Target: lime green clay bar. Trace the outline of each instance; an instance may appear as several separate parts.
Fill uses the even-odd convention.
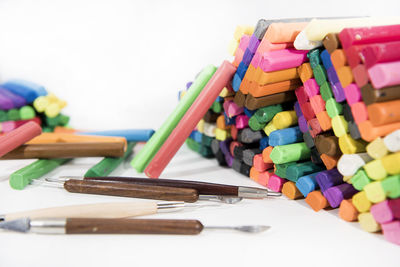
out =
[[[286,145],[278,146],[274,147],[270,155],[271,160],[276,164],[280,164],[297,161],[308,159],[310,158],[311,154],[310,150],[303,141],[302,143],[297,143]]]

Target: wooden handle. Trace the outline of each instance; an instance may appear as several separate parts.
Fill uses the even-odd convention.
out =
[[[192,189],[168,187],[154,186],[112,182],[104,182],[85,180],[78,180],[72,179],[64,182],[64,187],[68,192],[79,193],[94,194],[115,196],[162,200],[175,201],[196,202],[198,199],[198,194],[196,190]]]
[[[145,185],[149,185],[166,186],[184,188],[189,188],[196,189],[200,195],[238,195],[238,186],[210,183],[194,181],[185,180],[163,179],[136,178],[134,177],[86,177],[83,179],[88,180],[107,181],[122,182]]]
[[[176,220],[154,219],[106,219],[90,218],[86,219],[78,218],[68,218],[66,224],[66,233],[69,234],[168,234],[191,235],[199,234],[203,229],[203,225],[198,220]]]
[[[124,203],[101,203],[82,205],[75,205],[59,207],[48,208],[15,213],[7,214],[5,220],[12,220],[29,217],[30,219],[45,218],[66,218],[70,217],[77,218],[125,218],[145,215],[149,215],[157,213],[157,203],[153,202],[128,202]]]
[[[125,154],[126,145],[124,142],[104,143],[92,142],[90,143],[59,143],[39,144],[23,145],[10,152],[6,154],[2,157],[0,159],[14,159],[47,158],[64,158],[87,157],[121,157]]]

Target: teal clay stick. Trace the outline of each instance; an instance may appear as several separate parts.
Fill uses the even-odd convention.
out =
[[[279,146],[274,147],[270,155],[270,157],[274,164],[280,164],[297,161],[302,160],[309,159],[311,155],[310,153],[310,149],[308,148],[304,142],[300,143],[297,143]]]
[[[114,170],[132,154],[134,146],[136,145],[136,142],[128,142],[127,149],[123,157],[106,157],[104,158],[98,163],[92,167],[85,173],[84,177],[96,177],[107,176]]]
[[[133,159],[131,164],[140,174],[145,169],[165,141],[193,103],[204,87],[208,82],[211,78],[216,70],[215,66],[210,65],[204,68],[190,87],[187,92],[167,119],[162,125]]]
[[[33,179],[37,179],[48,173],[53,170],[57,167],[69,161],[71,159],[40,159],[21,169],[11,174],[9,182],[10,186],[14,189],[21,190],[25,188]]]

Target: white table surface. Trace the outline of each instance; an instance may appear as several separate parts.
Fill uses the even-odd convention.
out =
[[[206,207],[174,213],[157,214],[149,217],[154,218],[198,219],[205,225],[223,225],[264,224],[272,226],[271,230],[260,234],[247,234],[229,231],[204,231],[198,236],[127,235],[72,235],[66,236],[25,234],[1,232],[0,266],[88,266],[136,266],[145,266],[218,266],[254,266],[258,264],[273,266],[281,265],[288,266],[399,266],[398,258],[400,247],[385,241],[381,235],[368,233],[361,230],[357,223],[348,223],[338,218],[337,210],[313,212],[303,200],[293,201],[283,197],[270,199],[258,200],[246,200],[234,205],[227,204],[215,207]],[[12,212],[53,206],[116,201],[114,202],[130,201],[129,199],[103,196],[72,194],[57,188],[30,186],[20,192],[10,188],[6,179],[0,182],[0,213]],[[161,176],[165,178],[188,179],[247,186],[258,186],[256,183],[230,169],[219,167],[214,159],[210,160],[202,158],[185,146],[179,152]],[[86,158],[74,161],[55,170],[45,177],[54,177],[62,175],[82,175],[88,168],[99,160],[98,158]],[[30,161],[0,161],[0,168],[3,179],[13,171],[31,162]],[[138,176],[128,163],[116,170],[113,174],[123,176]]]

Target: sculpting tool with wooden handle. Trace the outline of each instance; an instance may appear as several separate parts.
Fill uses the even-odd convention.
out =
[[[151,179],[147,178],[125,177],[112,177],[85,177],[84,180],[106,181],[121,182],[134,184],[149,185],[163,186],[172,187],[187,188],[196,189],[199,194],[206,195],[227,195],[240,197],[247,198],[264,198],[274,196],[281,196],[281,193],[271,191],[264,189],[253,187],[248,187],[204,182],[186,180],[164,179]]]
[[[11,231],[27,233],[48,234],[165,234],[188,235],[196,235],[201,233],[203,229],[226,230],[233,230],[250,233],[258,233],[269,229],[271,226],[257,225],[231,226],[204,226],[199,220],[179,220],[157,219],[112,219],[90,218],[69,218],[41,219],[33,220],[29,218],[23,218],[17,220],[0,222],[0,229]]]
[[[56,207],[46,208],[26,211],[11,213],[3,215],[0,215],[0,221],[5,220],[13,220],[30,217],[30,219],[47,218],[64,218],[68,217],[79,218],[127,218],[155,214],[161,212],[169,212],[182,210],[184,208],[194,208],[210,206],[219,206],[219,204],[190,204],[183,202],[124,202],[120,203],[101,203],[91,204],[75,205]]]
[[[106,181],[84,180],[73,179],[63,180],[47,178],[46,180],[33,180],[32,184],[49,186],[53,187],[62,188],[72,193],[78,193],[102,195],[125,197],[160,200],[173,201],[182,201],[191,203],[200,200],[205,200],[218,201],[226,203],[233,204],[242,200],[242,198],[234,196],[202,195],[200,195],[196,189],[150,185],[145,185]]]

